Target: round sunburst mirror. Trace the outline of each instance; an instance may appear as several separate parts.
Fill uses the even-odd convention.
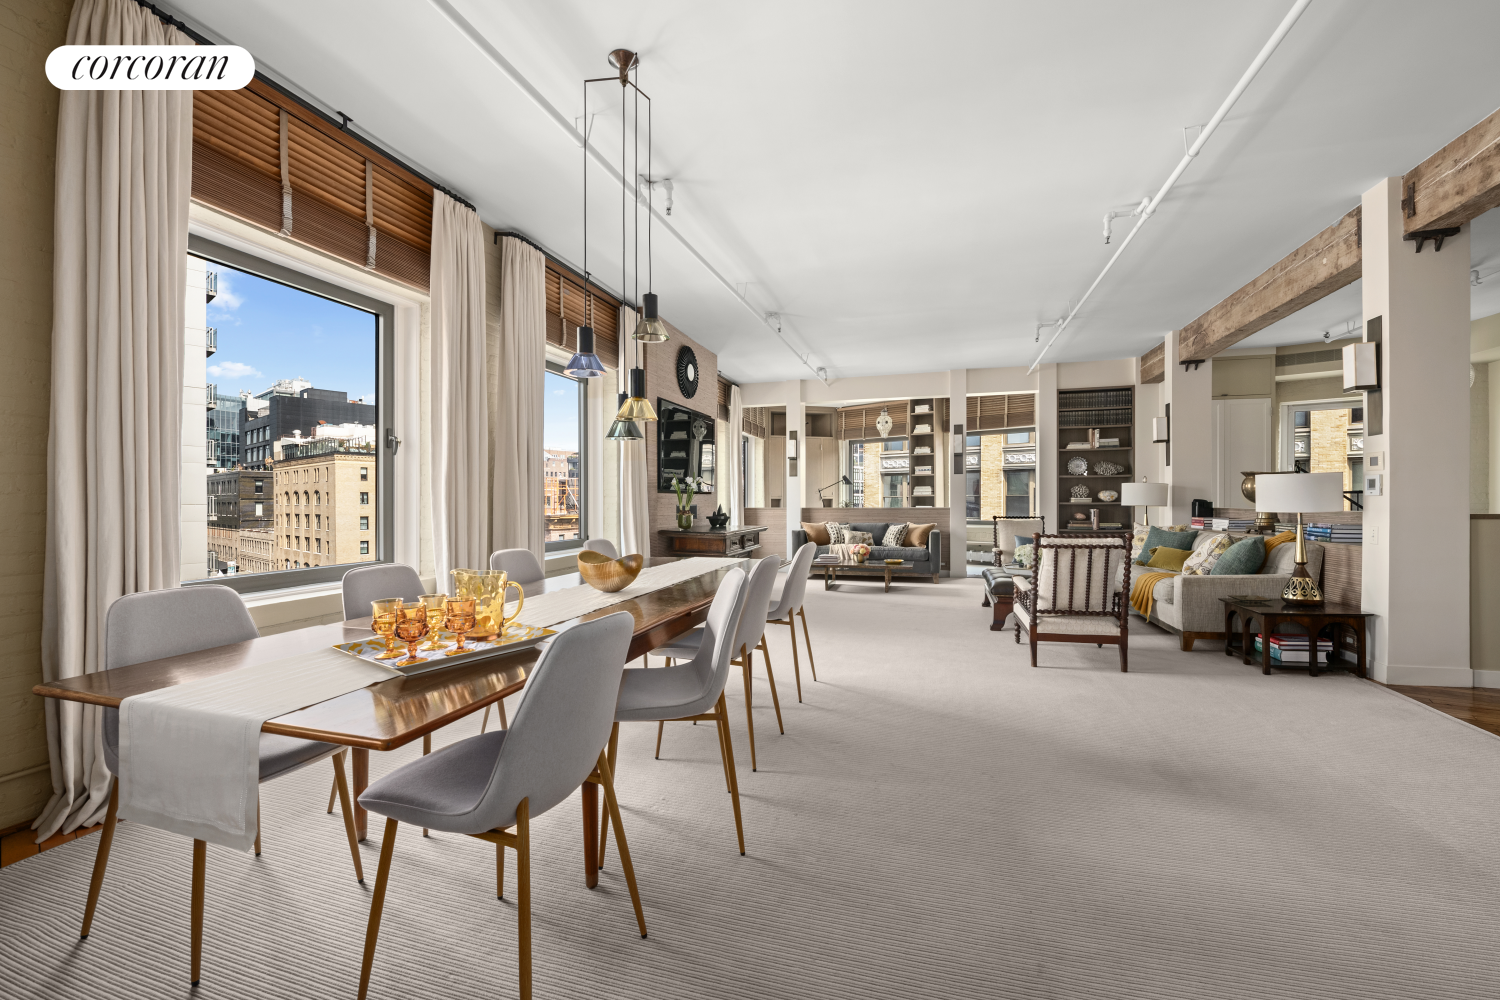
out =
[[[685,399],[694,397],[698,388],[700,377],[700,372],[695,354],[691,347],[684,345],[678,351],[676,362],[676,372],[679,389]]]

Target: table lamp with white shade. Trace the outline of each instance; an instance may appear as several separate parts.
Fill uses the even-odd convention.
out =
[[[1147,507],[1144,523],[1149,526],[1149,506],[1165,506],[1168,501],[1168,488],[1166,484],[1141,482],[1127,482],[1120,485],[1121,504],[1132,507],[1143,506]]]
[[[1293,513],[1297,514],[1295,569],[1282,594],[1282,600],[1289,603],[1318,604],[1324,600],[1320,587],[1306,570],[1306,553],[1302,517],[1303,513],[1338,512],[1343,508],[1343,474],[1339,472],[1258,475],[1255,482],[1256,512]]]

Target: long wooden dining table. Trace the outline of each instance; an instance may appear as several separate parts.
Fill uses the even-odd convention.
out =
[[[541,652],[534,647],[509,653],[499,651],[467,657],[447,667],[387,680],[267,721],[261,731],[351,747],[354,794],[356,799],[369,783],[369,751],[393,751],[520,691]],[[370,618],[360,618],[264,636],[251,640],[35,685],[34,692],[44,697],[117,708],[125,698],[195,681],[322,647],[371,638]],[[559,630],[624,610],[636,620],[627,660],[638,658],[705,620],[718,586],[736,561],[727,560],[723,568],[549,627]],[[589,887],[595,886],[598,820],[597,785],[583,784],[585,862]],[[582,585],[576,572],[546,579],[544,593]],[[356,804],[354,808],[358,837],[366,839],[367,811]],[[651,564],[675,561],[669,557],[654,557]]]

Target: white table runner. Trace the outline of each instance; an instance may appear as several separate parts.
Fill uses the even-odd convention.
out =
[[[120,706],[119,816],[136,822],[240,850],[252,849],[257,828],[260,735],[263,722],[401,674],[381,665],[363,661],[330,648],[300,654],[124,699]]]
[[[672,585],[731,566],[745,567],[745,560],[741,558],[694,557],[643,569],[630,586],[613,593],[603,593],[586,584],[525,598],[521,615],[516,619],[519,624],[545,627],[569,620],[584,614],[637,598]],[[514,601],[507,608],[514,608]]]

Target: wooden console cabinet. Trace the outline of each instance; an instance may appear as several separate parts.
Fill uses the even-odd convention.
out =
[[[748,556],[760,547],[760,533],[768,529],[764,526],[744,526],[719,530],[696,528],[685,530],[660,529],[659,533],[666,539],[673,555]]]

